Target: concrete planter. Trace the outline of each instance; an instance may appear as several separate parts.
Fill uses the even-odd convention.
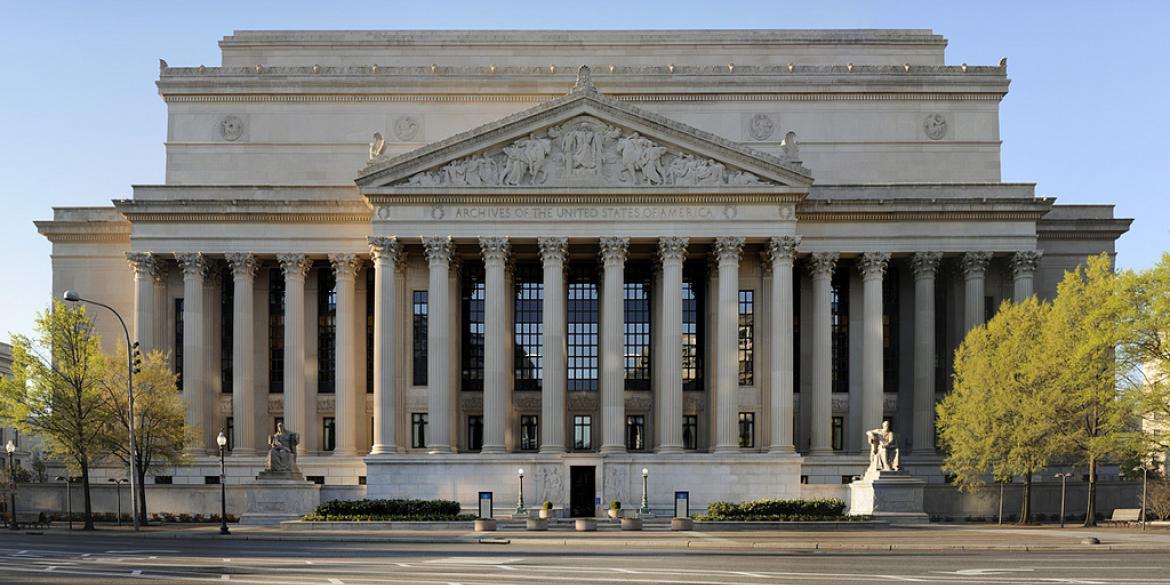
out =
[[[595,519],[589,518],[578,518],[575,522],[575,529],[579,532],[589,532],[597,530],[597,524]]]
[[[609,518],[614,519],[619,519],[623,518],[623,509],[615,509],[611,508],[607,511]]]
[[[621,531],[641,531],[643,528],[643,520],[639,518],[621,518]]]
[[[528,519],[526,522],[526,527],[528,531],[548,531],[548,519]]]
[[[543,509],[543,508],[539,510],[539,518],[543,520],[547,520],[551,518],[555,517],[555,509]]]
[[[694,521],[689,518],[680,518],[676,517],[671,519],[671,531],[690,531],[694,529]]]
[[[495,519],[476,519],[474,522],[474,531],[478,532],[497,531],[497,523]]]

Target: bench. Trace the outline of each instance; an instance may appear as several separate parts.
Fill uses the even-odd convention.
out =
[[[1142,519],[1142,512],[1140,508],[1115,508],[1111,517],[1108,521],[1109,523],[1124,524],[1139,523]]]
[[[20,526],[36,528],[50,528],[51,521],[47,514],[43,512],[18,512],[16,514],[16,523],[18,527]],[[5,528],[11,528],[11,514],[5,514]]]

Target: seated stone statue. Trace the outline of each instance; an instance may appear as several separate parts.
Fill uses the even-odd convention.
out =
[[[890,429],[889,421],[883,421],[880,428],[867,431],[866,436],[871,448],[869,471],[900,471],[900,452],[896,442],[896,436]]]
[[[266,474],[289,475],[299,475],[296,460],[296,448],[299,441],[299,434],[286,431],[282,423],[278,423],[276,432],[267,440],[269,448],[265,470]]]

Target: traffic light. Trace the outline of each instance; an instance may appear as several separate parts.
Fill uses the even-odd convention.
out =
[[[140,344],[138,341],[134,341],[132,345],[132,370],[135,375],[141,373],[142,357],[140,349]]]

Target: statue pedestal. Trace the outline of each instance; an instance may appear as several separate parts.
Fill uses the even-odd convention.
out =
[[[288,477],[282,479],[275,476],[285,476],[290,474],[270,473],[266,478],[263,471],[255,482],[246,486],[246,505],[245,512],[240,519],[240,523],[246,525],[274,525],[287,520],[295,520],[312,511],[320,504],[320,486],[312,482]]]
[[[882,471],[870,470],[860,479],[849,484],[850,494],[850,515],[870,515],[876,519],[904,523],[927,523],[929,519],[923,508],[923,493],[926,482],[915,478],[905,471]]]

